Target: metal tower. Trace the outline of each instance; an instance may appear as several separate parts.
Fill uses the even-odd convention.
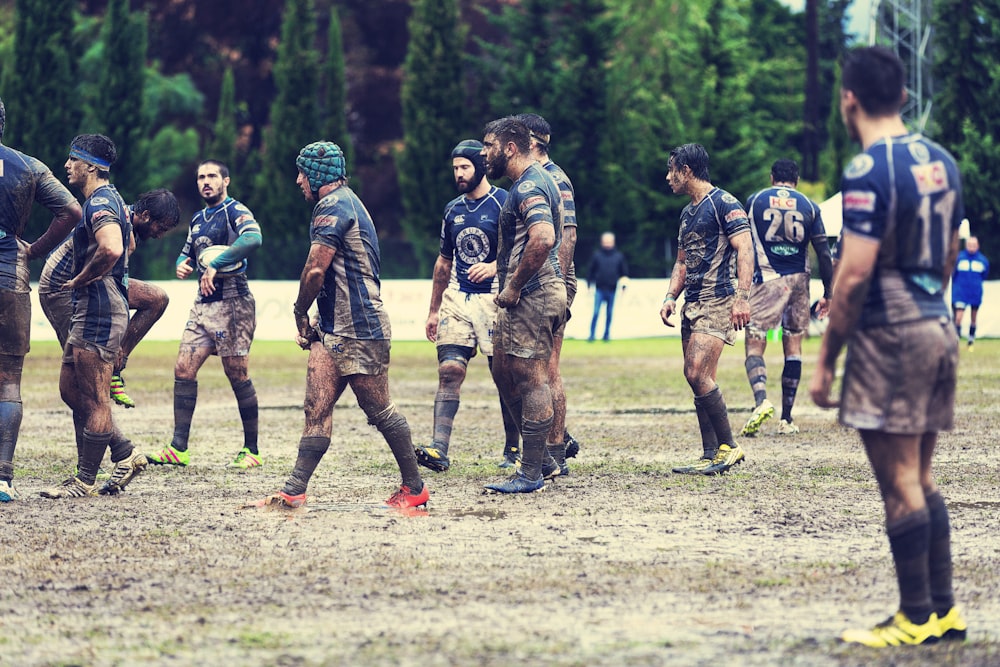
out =
[[[933,88],[932,83],[932,0],[871,0],[868,45],[881,45],[890,48],[899,55],[906,67],[908,79],[907,86],[908,99],[902,110],[903,119],[913,131],[923,132],[929,121],[931,114]]]

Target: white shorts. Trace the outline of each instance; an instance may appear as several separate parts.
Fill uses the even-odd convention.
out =
[[[493,334],[497,311],[493,293],[467,293],[452,289],[446,289],[442,297],[442,302],[439,312],[439,319],[436,346],[453,345],[472,348],[474,357],[477,346],[485,356],[493,356]]]

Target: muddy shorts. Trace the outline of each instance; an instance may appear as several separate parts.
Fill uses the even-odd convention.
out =
[[[64,348],[68,337],[73,312],[72,293],[70,289],[44,293],[39,293],[39,300],[43,312],[56,333],[61,348]]]
[[[958,341],[954,327],[949,318],[942,318],[860,330],[849,341],[842,391],[839,420],[843,425],[863,430],[878,430],[886,433],[910,435],[950,430],[953,426],[958,360]]]
[[[256,325],[256,311],[254,297],[248,294],[206,303],[195,303],[191,309],[187,323],[181,339],[181,347],[188,346],[198,348],[208,347],[212,349],[212,353],[222,357],[248,356],[253,339]]]
[[[381,375],[387,373],[390,359],[390,340],[360,340],[327,333],[323,333],[322,340],[324,347],[329,353],[334,361],[338,376],[343,377],[354,375]]]
[[[807,332],[810,320],[809,285],[809,275],[805,273],[797,273],[784,276],[753,286],[750,299],[751,315],[750,321],[746,328],[746,335],[760,339],[764,339],[768,330],[776,329],[780,324],[785,335],[799,335]]]
[[[0,354],[23,357],[30,351],[30,334],[31,306],[30,293],[0,289]]]
[[[578,284],[575,274],[570,278],[567,278],[566,283],[567,302],[566,309],[566,316],[562,324],[554,334],[556,337],[563,338],[564,336],[566,326],[571,316],[571,308],[578,290]]]
[[[484,355],[493,356],[493,326],[495,322],[497,309],[493,293],[467,293],[452,289],[446,289],[443,294],[436,342],[436,346],[451,345],[472,348],[474,357],[477,345]]]
[[[732,307],[736,295],[693,302],[685,301],[681,311],[681,332],[682,340],[688,341],[693,333],[707,334],[719,338],[729,345],[733,345],[735,341],[735,332],[732,322]]]
[[[497,312],[497,321],[494,331],[494,344],[498,352],[519,358],[549,360],[552,354],[554,334],[565,324],[566,312],[566,300],[565,283],[561,280],[543,286],[530,294],[522,295],[517,305],[511,308],[499,308]]]
[[[75,295],[76,299],[64,350],[63,363],[73,363],[73,348],[85,349],[95,353],[106,363],[115,363],[121,347],[129,321],[129,311],[126,299],[118,293],[112,278],[108,275],[103,279],[106,283],[105,293],[112,296],[108,299],[91,300],[86,289],[76,290]]]

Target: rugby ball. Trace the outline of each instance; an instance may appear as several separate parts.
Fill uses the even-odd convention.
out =
[[[228,250],[230,246],[226,245],[213,245],[202,249],[198,256],[198,262],[199,268],[203,273],[212,261]],[[236,273],[243,269],[244,265],[244,261],[240,261],[217,269],[217,275],[227,275]]]

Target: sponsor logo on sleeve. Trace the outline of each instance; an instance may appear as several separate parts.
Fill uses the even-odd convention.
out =
[[[869,191],[845,191],[843,194],[843,211],[854,211],[870,213],[875,211],[876,197],[876,193]]]
[[[854,157],[844,172],[844,177],[848,179],[855,179],[865,175],[871,171],[874,166],[874,158],[866,153],[862,153]]]
[[[726,214],[725,219],[727,223],[733,222],[733,221],[746,218],[746,214],[741,210],[732,210]]]

